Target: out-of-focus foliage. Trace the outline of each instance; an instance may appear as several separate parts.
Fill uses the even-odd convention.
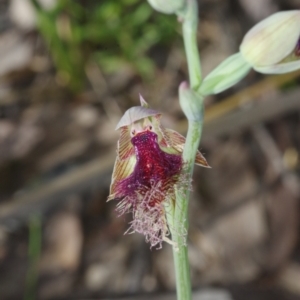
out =
[[[32,0],[38,12],[38,23],[39,29],[47,43],[59,73],[60,79],[67,84],[74,90],[80,90],[84,81],[86,64],[92,60],[97,62],[105,72],[114,72],[123,64],[130,64],[144,79],[151,78],[154,74],[154,66],[152,60],[147,57],[147,52],[156,44],[169,44],[176,36],[177,20],[173,18],[155,13],[146,1],[134,0],[125,0],[113,1],[109,0],[91,1],[60,0],[55,8],[50,11],[43,10],[36,0]]]

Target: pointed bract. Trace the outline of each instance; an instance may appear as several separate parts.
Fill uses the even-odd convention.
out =
[[[139,94],[140,99],[140,103],[142,107],[149,108],[149,106],[147,102],[145,100],[141,94]]]

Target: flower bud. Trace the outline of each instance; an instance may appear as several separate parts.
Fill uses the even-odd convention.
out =
[[[149,4],[156,10],[162,13],[169,14],[177,13],[179,11],[184,7],[186,0],[148,0]]]
[[[276,74],[290,72],[300,68],[300,53],[299,49],[300,27],[300,10],[279,12],[274,14],[255,25],[245,36],[240,47],[240,51],[245,60],[257,71],[263,73],[272,73]]]

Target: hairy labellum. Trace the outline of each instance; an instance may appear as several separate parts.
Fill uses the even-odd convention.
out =
[[[137,190],[150,189],[151,187],[159,182],[171,184],[176,184],[177,179],[182,167],[182,159],[181,155],[169,154],[161,150],[157,142],[157,137],[156,133],[150,131],[146,131],[138,134],[130,140],[134,146],[136,158],[136,164],[131,175],[119,182],[117,189],[117,194],[122,195],[133,195]],[[160,202],[164,199],[155,199],[155,202]],[[148,204],[151,206],[155,206],[154,202]]]
[[[176,132],[172,130],[164,128],[160,125],[161,114],[145,107],[147,103],[141,98],[142,107],[134,107],[127,111],[119,123],[118,127],[121,131],[121,135],[118,144],[118,154],[113,172],[109,200],[118,200],[117,210],[120,215],[127,213],[132,213],[133,219],[127,232],[138,232],[144,234],[147,242],[151,243],[151,247],[157,246],[161,247],[163,241],[172,242],[167,237],[169,234],[169,228],[166,219],[166,207],[175,205],[175,190],[179,191],[189,188],[190,183],[185,174],[182,154],[185,138]],[[209,167],[206,161],[199,151],[196,157],[196,163],[205,167]]]

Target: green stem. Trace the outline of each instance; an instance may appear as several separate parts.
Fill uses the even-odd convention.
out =
[[[187,247],[180,247],[178,251],[174,250],[173,246],[173,251],[174,263],[176,278],[176,285],[177,299],[180,300],[186,299],[188,300],[192,299],[191,288],[190,276],[190,272],[188,260],[188,251]]]
[[[187,60],[188,68],[190,83],[191,88],[196,91],[199,87],[202,79],[201,68],[199,52],[197,44],[198,15],[198,8],[197,1],[193,0],[187,0],[187,5],[186,10],[179,16],[183,16],[182,30],[185,49]]]
[[[188,249],[187,245],[182,244],[182,237],[178,233],[182,232],[182,226],[184,226],[184,231],[188,232],[188,201],[190,193],[190,189],[187,189],[184,194],[177,193],[174,217],[173,221],[170,226],[172,233],[172,239],[178,246],[178,248],[173,247],[173,254],[176,278],[177,300],[191,300],[191,285],[189,264],[188,255]],[[189,126],[185,148],[183,154],[183,158],[187,167],[188,176],[192,176],[194,165],[194,160],[201,136],[202,128],[202,122],[194,121],[189,122]]]
[[[178,250],[173,246],[173,252],[176,280],[177,300],[191,300],[191,288],[190,271],[188,257],[188,247],[182,243],[182,237],[178,233],[182,232],[182,226],[184,226],[184,231],[188,232],[188,201],[190,194],[189,188],[183,194],[177,193],[174,216],[170,226],[173,240],[178,246]],[[201,83],[201,69],[199,53],[197,44],[198,9],[196,0],[187,0],[187,9],[179,16],[183,18],[183,37],[189,72],[190,86],[193,91],[197,91]],[[198,109],[187,109],[193,112],[185,114],[188,120],[188,129],[185,147],[184,146],[183,157],[187,170],[190,179],[193,173],[195,157],[201,138],[203,120],[202,116],[203,110],[203,98],[195,93],[195,97],[180,99],[181,101],[185,101],[185,106],[192,107],[198,107]],[[198,113],[199,111],[199,115],[195,117]]]

